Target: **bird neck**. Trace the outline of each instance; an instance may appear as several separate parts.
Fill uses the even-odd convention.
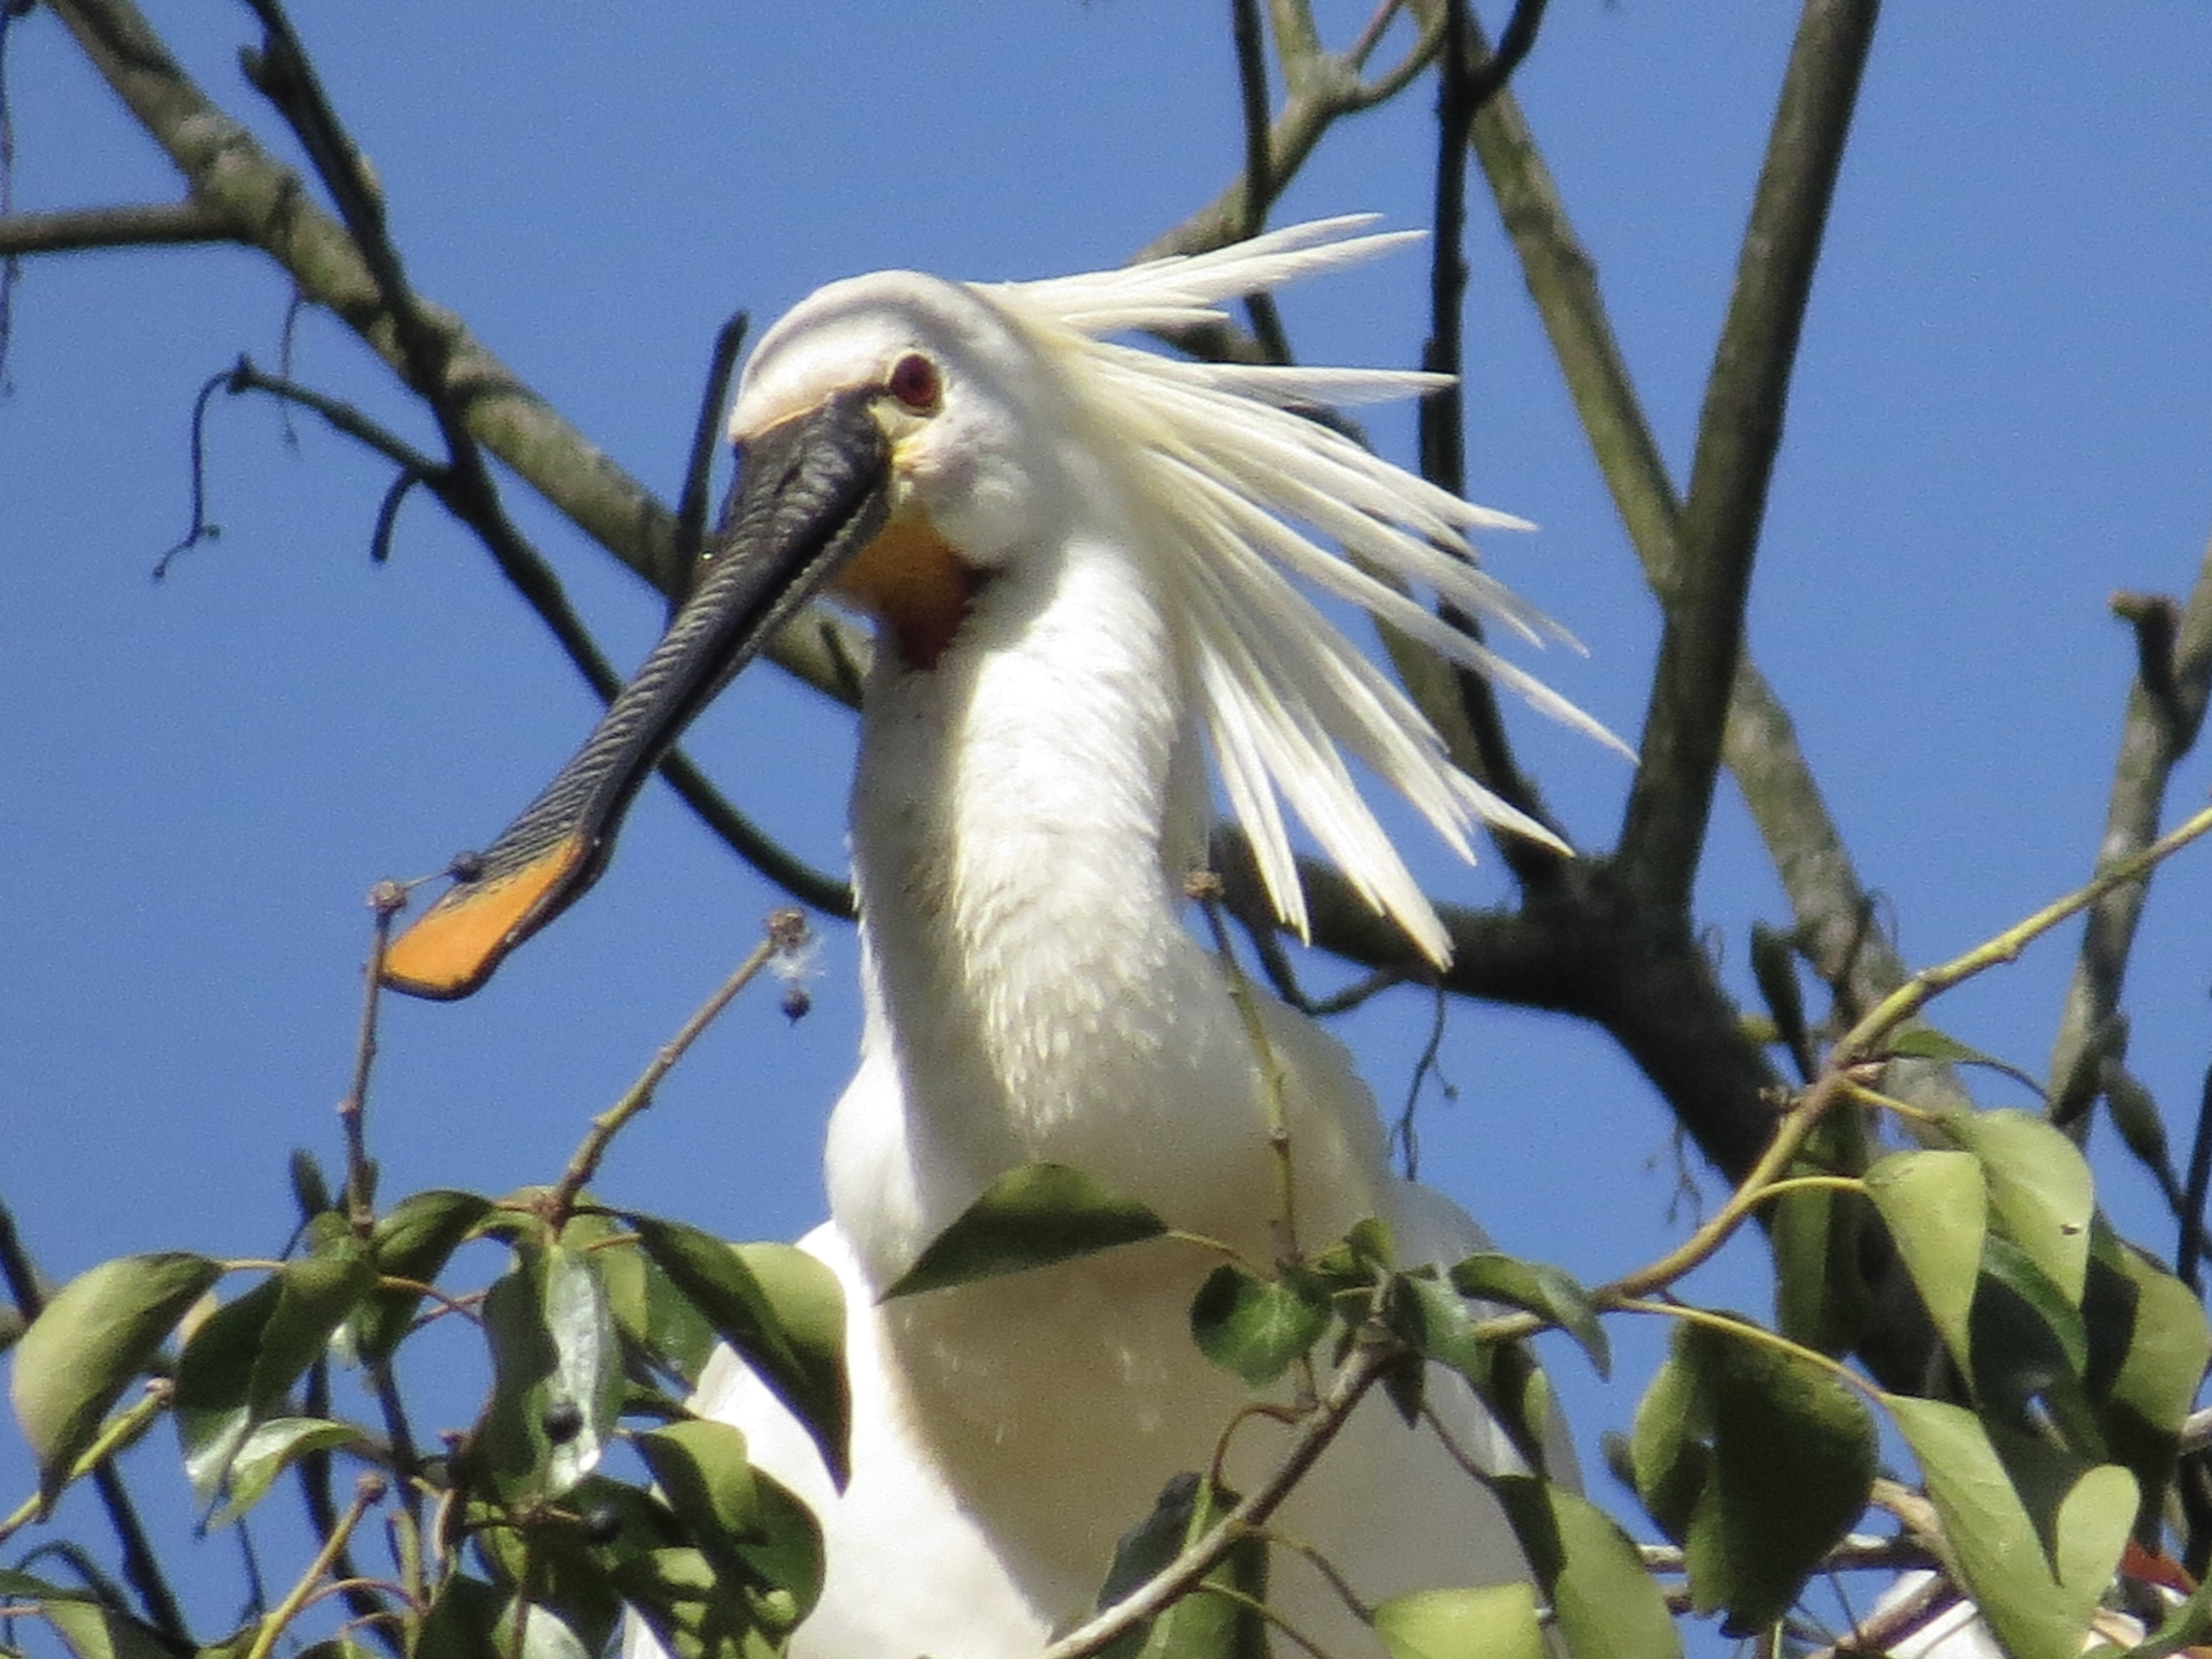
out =
[[[832,1122],[830,1162],[832,1209],[873,1266],[896,1269],[999,1174],[1035,1161],[1066,1162],[1189,1224],[1224,1199],[1249,1212],[1244,1186],[1267,1181],[1264,1118],[1252,1043],[1213,960],[1182,927],[1184,875],[1203,854],[1204,779],[1173,631],[1125,551],[1072,537],[1061,547],[1027,556],[981,587],[955,642],[926,671],[881,652],[867,692],[852,810],[853,856],[863,920],[867,1022],[861,1073]]]

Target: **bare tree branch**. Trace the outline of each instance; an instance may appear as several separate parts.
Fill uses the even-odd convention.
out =
[[[1743,614],[1796,355],[1828,212],[1878,9],[1875,0],[1808,0],[1794,46],[1700,418],[1690,491],[1679,523],[1679,580],[1658,591],[1666,618],[1635,781],[1626,812],[1619,853],[1636,885],[1687,908],[1723,754],[1723,729],[1741,645]]]
[[[0,258],[121,247],[235,241],[229,221],[195,201],[93,209],[0,216]]]
[[[1574,228],[1516,100],[1510,88],[1486,102],[1474,125],[1474,144],[1601,475],[1654,592],[1671,592],[1680,580],[1679,501],[1623,358],[1600,292],[1595,266]],[[1858,875],[1785,709],[1747,655],[1736,667],[1723,750],[1787,893],[1808,959],[1849,1010],[1868,1006],[1903,981],[1906,969],[1888,940],[1867,925],[1875,901]],[[1933,1090],[1946,1104],[1959,1104],[1965,1097],[1938,1069],[1916,1064],[1912,1088]]]
[[[2212,682],[2212,543],[2208,541],[2189,599],[2176,617],[2171,600],[2122,596],[2113,608],[2133,624],[2137,636],[2139,671],[2127,701],[2105,828],[2098,847],[2098,866],[2130,855],[2154,841],[2172,770],[2198,738]],[[2052,1050],[2048,1075],[2054,1101],[2075,1073],[2094,1033],[2118,1012],[2127,962],[2148,888],[2148,882],[2112,892],[2090,914]]]
[[[1350,51],[1333,55],[1321,46],[1307,9],[1290,0],[1276,0],[1272,8],[1279,58],[1286,90],[1285,106],[1268,129],[1267,176],[1277,190],[1293,176],[1337,118],[1382,103],[1402,90],[1433,60],[1442,37],[1441,16],[1424,27],[1400,64],[1375,80],[1363,81],[1360,74],[1383,31],[1370,26]],[[1235,240],[1245,222],[1250,181],[1241,175],[1206,206],[1151,242],[1136,255],[1138,260],[1206,251]],[[1388,7],[1377,20],[1387,21]]]

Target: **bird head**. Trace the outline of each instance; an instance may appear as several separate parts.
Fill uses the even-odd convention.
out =
[[[764,336],[743,376],[729,422],[730,441],[742,459],[766,435],[793,422],[805,422],[840,392],[862,394],[886,444],[885,524],[826,584],[830,594],[877,618],[892,645],[913,665],[927,669],[949,643],[976,590],[1018,556],[1059,535],[1079,483],[1070,477],[1070,446],[1053,440],[1072,425],[1066,391],[1024,329],[974,287],[909,272],[884,272],[836,283],[811,295]]]
[[[1449,955],[1445,930],[1344,765],[1348,754],[1400,792],[1464,855],[1471,823],[1483,821],[1565,849],[1551,832],[1459,771],[1423,714],[1298,590],[1294,576],[1355,605],[1567,722],[1621,746],[1590,717],[1407,595],[1413,584],[1533,640],[1565,635],[1474,562],[1471,529],[1525,526],[1413,477],[1307,414],[1316,407],[1433,392],[1449,380],[1416,372],[1190,362],[1120,343],[1111,336],[1220,321],[1224,301],[1370,258],[1413,238],[1368,234],[1364,216],[1299,225],[1206,254],[1047,281],[981,286],[895,271],[833,283],[805,301],[763,337],[742,379],[729,425],[739,469],[694,592],[574,762],[386,956],[386,982],[416,995],[460,997],[597,878],[629,801],[691,717],[811,599],[826,591],[873,615],[910,666],[927,671],[951,645],[978,592],[1027,551],[1051,544],[1104,491],[1124,508],[1126,544],[1182,645],[1179,671],[1279,917],[1303,933],[1306,914],[1281,805],[1285,800],[1356,888],[1437,963]]]

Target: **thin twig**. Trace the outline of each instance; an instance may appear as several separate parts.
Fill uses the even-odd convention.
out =
[[[1457,496],[1468,494],[1464,423],[1464,301],[1468,276],[1466,252],[1466,193],[1469,131],[1484,100],[1503,88],[1511,66],[1498,72],[1498,57],[1483,50],[1466,0],[1446,0],[1439,68],[1428,337],[1423,350],[1423,368],[1450,376],[1453,385],[1424,397],[1418,410],[1421,475]],[[1435,717],[1438,696],[1426,688],[1439,681],[1451,688],[1455,719],[1440,721],[1457,763],[1510,803],[1561,834],[1535,787],[1516,763],[1491,681],[1463,668],[1413,667],[1419,647],[1392,639],[1389,652],[1417,701]],[[1494,833],[1492,838],[1506,866],[1526,887],[1556,877],[1559,854],[1518,834]],[[1508,32],[1516,38],[1516,64],[1533,45],[1541,0],[1523,0]],[[1477,640],[1483,634],[1477,618],[1457,605],[1443,604],[1437,614],[1452,627]]]
[[[1495,49],[1473,68],[1464,93],[1470,103],[1470,117],[1505,87],[1536,44],[1547,9],[1547,0],[1517,0]]]
[[[440,428],[457,487],[490,507],[497,502],[497,490],[474,434],[469,430],[450,376],[454,342],[430,322],[405,276],[400,254],[390,236],[381,193],[321,84],[319,76],[279,0],[246,0],[264,27],[264,50],[246,58],[248,77],[277,109],[299,138],[375,282],[392,322],[410,384],[427,403]]]
[[[656,1054],[645,1070],[614,1104],[594,1118],[561,1178],[543,1204],[543,1211],[556,1228],[568,1218],[585,1186],[591,1181],[613,1138],[627,1124],[649,1107],[659,1083],[729,1003],[775,957],[803,945],[807,933],[802,913],[781,909],[769,915],[763,939]]]
[[[374,1226],[374,1168],[368,1152],[365,1122],[369,1081],[377,1048],[377,1025],[386,952],[389,945],[392,919],[408,902],[408,890],[399,883],[388,880],[377,882],[368,899],[374,920],[352,1079],[337,1110],[345,1143],[346,1172],[343,1204],[347,1222],[356,1236],[366,1242]]]
[[[1365,59],[1383,36],[1372,22],[1351,52],[1330,55],[1320,47],[1307,26],[1285,27],[1279,12],[1276,37],[1287,95],[1267,133],[1267,176],[1279,191],[1297,172],[1335,121],[1396,97],[1433,61],[1442,36],[1441,21],[1423,28],[1400,63],[1377,77],[1361,79]],[[1237,240],[1250,196],[1250,180],[1241,173],[1210,203],[1146,246],[1137,259],[1207,251]],[[1387,23],[1391,9],[1384,8],[1376,21]]]
[[[678,605],[696,580],[690,568],[696,567],[704,548],[708,505],[713,460],[720,434],[723,409],[731,380],[750,325],[749,313],[740,310],[729,318],[716,332],[676,512],[676,551],[688,579],[684,589],[669,596],[672,605]]]
[[[350,1612],[359,1620],[376,1626],[381,1641],[395,1659],[404,1659],[404,1648],[392,1628],[392,1612],[363,1578],[350,1551],[349,1528],[346,1528],[349,1536],[330,1553],[328,1568]],[[337,1510],[332,1484],[336,1459],[329,1448],[305,1453],[294,1466],[313,1527],[326,1547],[345,1525]],[[331,1413],[328,1356],[320,1356],[308,1370],[302,1405],[309,1417],[329,1418]],[[264,1606],[265,1596],[258,1570],[253,1574],[253,1605]]]
[[[1592,1303],[1601,1309],[1641,1307],[1642,1299],[1668,1288],[1708,1260],[1762,1206],[1829,1109],[1864,1087],[1857,1072],[1880,1060],[1893,1036],[1936,995],[2002,963],[2014,961],[2028,945],[2087,908],[2120,883],[2140,879],[2150,867],[2212,831],[2212,807],[2208,807],[2154,845],[1964,953],[1917,974],[1862,1019],[1832,1048],[1823,1073],[1780,1120],[1770,1142],[1720,1209],[1679,1246],[1645,1267],[1594,1289]],[[1478,1340],[1498,1340],[1527,1336],[1548,1327],[1549,1322],[1522,1311],[1481,1321],[1474,1329]],[[1824,1186],[1836,1184],[1834,1177],[1812,1176],[1808,1180]]]
[[[421,474],[404,470],[396,475],[380,501],[372,530],[368,551],[372,563],[380,565],[389,562],[398,512],[407,495],[424,481]]]
[[[313,1598],[333,1565],[344,1552],[353,1532],[384,1495],[386,1483],[380,1474],[366,1474],[359,1478],[353,1503],[325,1540],[322,1548],[286,1597],[260,1621],[260,1626],[244,1659],[267,1659],[287,1626]]]
[[[1232,34],[1237,67],[1244,146],[1243,202],[1238,235],[1250,238],[1262,230],[1277,188],[1271,162],[1268,128],[1268,98],[1264,39],[1257,0],[1231,0]],[[1271,294],[1261,289],[1246,296],[1246,311],[1261,354],[1269,362],[1287,363],[1291,353],[1279,310]]]
[[[1442,1078],[1439,1058],[1447,1025],[1448,1000],[1441,988],[1431,988],[1432,1011],[1430,1030],[1407,1085],[1404,1103],[1393,1131],[1400,1152],[1401,1171],[1407,1181],[1418,1180],[1419,1154],[1416,1114],[1424,1083],[1432,1075]],[[1447,1098],[1450,1098],[1450,1085],[1445,1085]]]
[[[392,1469],[398,1477],[399,1500],[410,1522],[420,1531],[422,1497],[418,1484],[422,1462],[388,1353],[364,1362],[368,1381],[384,1421]],[[428,1294],[452,1310],[459,1305],[434,1286],[425,1286]]]
[[[111,1459],[136,1443],[171,1406],[173,1391],[166,1382],[152,1384],[139,1400],[106,1421],[92,1443],[74,1462],[64,1485],[90,1476],[97,1481],[103,1474],[112,1474]],[[46,1516],[47,1504],[44,1493],[34,1492],[0,1522],[0,1543],[5,1542],[25,1526]],[[157,1564],[131,1509],[131,1522],[154,1584],[161,1585],[170,1611],[176,1612],[173,1598],[167,1595]],[[181,1654],[196,1654],[199,1650],[183,1630],[180,1614],[176,1633],[162,1629],[162,1640]],[[132,1544],[125,1540],[125,1574],[143,1598],[151,1601],[147,1585],[137,1583],[131,1563]]]
[[[210,403],[216,391],[227,387],[232,378],[232,371],[210,377],[195,396],[189,427],[190,520],[185,535],[161,555],[151,573],[155,582],[164,580],[174,559],[203,542],[220,538],[220,526],[209,521],[206,514],[205,470],[205,423]]]
[[[2028,944],[2123,886],[2141,881],[2164,860],[2212,830],[2212,808],[2205,808],[2147,848],[2116,861],[2081,889],[2041,908],[2013,927],[1951,961],[1915,975],[1869,1012],[1838,1043],[1830,1064],[1849,1064],[1873,1056],[1907,1018],[1917,1014],[1934,996],[2000,963],[2015,960]]]
[[[1194,1589],[1239,1540],[1261,1528],[1336,1437],[1362,1399],[1401,1351],[1395,1342],[1369,1334],[1363,1336],[1301,1433],[1269,1479],[1164,1569],[1128,1596],[1043,1649],[1037,1659],[1089,1659],[1123,1633],[1149,1620]]]

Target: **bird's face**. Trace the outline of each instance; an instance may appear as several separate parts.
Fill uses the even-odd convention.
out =
[[[889,273],[836,284],[805,302],[765,336],[743,380],[730,428],[741,457],[738,477],[697,585],[665,635],[575,758],[386,955],[384,978],[396,988],[438,998],[467,994],[514,947],[582,894],[602,868],[622,816],[650,770],[692,717],[812,595],[826,590],[876,617],[908,666],[928,671],[951,643],[980,589],[1055,522],[1050,506],[1073,498],[1047,432],[1058,429],[1049,381],[1009,323],[971,289],[906,273]]]
[[[833,284],[806,300],[763,337],[744,374],[730,421],[730,438],[744,458],[767,433],[811,418],[836,396],[862,393],[888,447],[885,524],[827,584],[830,593],[876,618],[908,665],[927,670],[949,644],[979,589],[1024,550],[1054,532],[1068,485],[1060,453],[1041,434],[1066,430],[1059,397],[1025,342],[994,307],[969,288],[912,273],[888,271]]]
[[[890,445],[890,501],[894,520],[920,516],[978,568],[996,569],[1035,537],[1056,480],[1055,450],[1041,434],[1060,429],[1054,389],[1035,362],[1034,349],[988,301],[963,286],[908,272],[884,272],[830,284],[804,301],[764,336],[744,376],[730,420],[730,438],[744,451],[762,431],[818,407],[841,389],[867,386],[880,392],[872,408]]]

